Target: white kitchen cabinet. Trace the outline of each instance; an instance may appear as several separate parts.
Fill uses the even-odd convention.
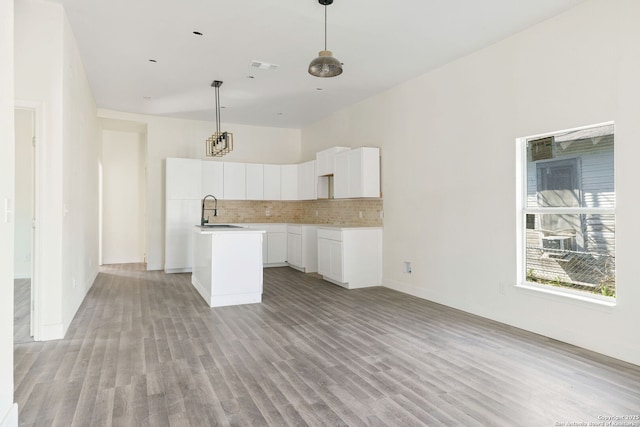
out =
[[[166,199],[198,199],[202,197],[201,182],[201,160],[197,159],[167,158],[165,172],[165,193]]]
[[[268,246],[267,264],[281,264],[286,262],[287,251],[287,247],[286,232],[267,232]]]
[[[317,248],[317,226],[311,225],[289,224],[287,227],[287,264],[292,267],[306,273],[317,272],[318,255]]]
[[[246,200],[264,200],[264,164],[246,164]]]
[[[201,161],[201,189],[199,197],[201,199],[206,195],[210,194],[217,198],[222,198],[224,190],[223,181],[224,174],[223,173],[223,162],[209,161]]]
[[[298,177],[298,200],[316,200],[317,182],[317,177],[315,171],[315,160],[310,161],[299,164],[297,173]]]
[[[287,248],[287,225],[282,223],[270,224],[249,224],[248,226],[252,229],[265,231],[263,242],[263,261],[264,267],[286,266]]]
[[[298,164],[293,164],[291,165],[281,165],[281,200],[298,200]]]
[[[365,147],[355,149],[341,152],[335,155],[334,170],[334,198],[343,198],[380,197],[380,157],[379,148]]]
[[[281,200],[281,165],[275,165],[265,164],[263,170],[263,196],[264,200]]]
[[[326,280],[349,289],[373,286],[382,286],[382,229],[375,227],[361,227],[347,228],[318,226],[317,232],[318,262],[318,272]]]
[[[165,257],[164,272],[169,273],[190,272],[192,267],[192,250],[193,228],[200,222],[201,201],[197,199],[174,199],[172,200],[166,200],[165,221]]]
[[[334,158],[337,153],[344,151],[350,150],[350,147],[333,147],[316,153],[316,176],[321,176],[330,175],[334,174]]]
[[[238,163],[224,162],[223,173],[224,171],[224,176],[223,180],[224,190],[223,198],[226,200],[246,200],[246,163]]]

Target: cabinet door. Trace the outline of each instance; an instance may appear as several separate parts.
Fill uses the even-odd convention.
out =
[[[286,261],[287,253],[287,238],[286,233],[282,232],[275,232],[273,233],[268,233],[268,252],[267,259],[268,263],[283,263]]]
[[[330,273],[329,277],[340,282],[344,282],[343,272],[344,270],[342,252],[342,242],[336,241],[329,241],[330,251]]]
[[[330,240],[321,238],[317,238],[318,250],[318,274],[328,277],[330,277],[331,273],[330,264],[331,257]]]
[[[222,198],[224,189],[223,182],[223,162],[207,161],[202,161],[201,168],[202,166],[201,193],[199,197],[201,199],[206,195],[210,194],[218,198]]]
[[[357,195],[353,197],[380,197],[380,150],[377,148],[367,147],[363,147],[357,150],[361,152],[358,159],[359,164],[357,172],[361,180],[357,190],[351,192]]]
[[[246,164],[246,200],[264,200],[264,178],[263,173],[264,169],[264,165],[260,164]]]
[[[192,265],[192,242],[194,225],[199,224],[200,210],[200,200],[166,200],[165,225],[165,271],[174,270],[190,269]]]
[[[201,160],[197,159],[166,158],[165,181],[165,191],[166,199],[202,199],[201,182]]]
[[[281,200],[298,200],[298,165],[281,165]]]
[[[223,181],[224,189],[224,199],[229,200],[246,200],[246,163],[235,163],[225,162],[223,167],[224,175]]]
[[[349,198],[350,194],[349,190],[350,186],[349,162],[349,157],[350,151],[345,151],[335,155],[334,170],[334,198]]]
[[[264,183],[264,200],[281,200],[281,165],[273,165],[265,164],[263,169]]]
[[[302,263],[302,237],[300,234],[288,233],[287,238],[287,261],[288,263],[301,268],[306,267]]]
[[[316,198],[317,179],[315,171],[315,159],[298,165],[298,200],[315,200]]]

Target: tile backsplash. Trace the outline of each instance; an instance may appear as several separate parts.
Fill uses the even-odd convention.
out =
[[[217,204],[218,210],[218,217],[213,217],[211,211],[207,211],[206,215],[211,223],[288,223],[321,224],[367,226],[382,226],[383,199],[328,199],[326,200],[292,201],[241,201],[219,200]],[[212,209],[214,201],[207,200],[206,209]]]

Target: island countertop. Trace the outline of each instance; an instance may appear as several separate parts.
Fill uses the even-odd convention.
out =
[[[237,233],[255,233],[264,234],[266,231],[262,230],[251,229],[245,226],[234,225],[226,224],[215,224],[212,226],[207,226],[195,225],[194,228],[196,233],[203,234],[207,234],[230,233],[228,232]]]

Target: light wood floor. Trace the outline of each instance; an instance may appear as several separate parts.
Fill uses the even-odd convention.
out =
[[[31,293],[31,283],[30,279],[14,279],[14,343],[32,342],[33,340],[30,334],[30,315]]]
[[[142,271],[138,264],[104,268],[76,316],[65,340],[15,345],[15,399],[19,404],[21,425],[136,426],[286,425],[365,426],[459,425],[464,426],[551,426],[564,422],[597,422],[599,416],[619,416],[640,413],[640,367],[636,366],[383,288],[347,290],[288,268],[265,269],[263,304],[210,309],[189,284],[189,275]]]

